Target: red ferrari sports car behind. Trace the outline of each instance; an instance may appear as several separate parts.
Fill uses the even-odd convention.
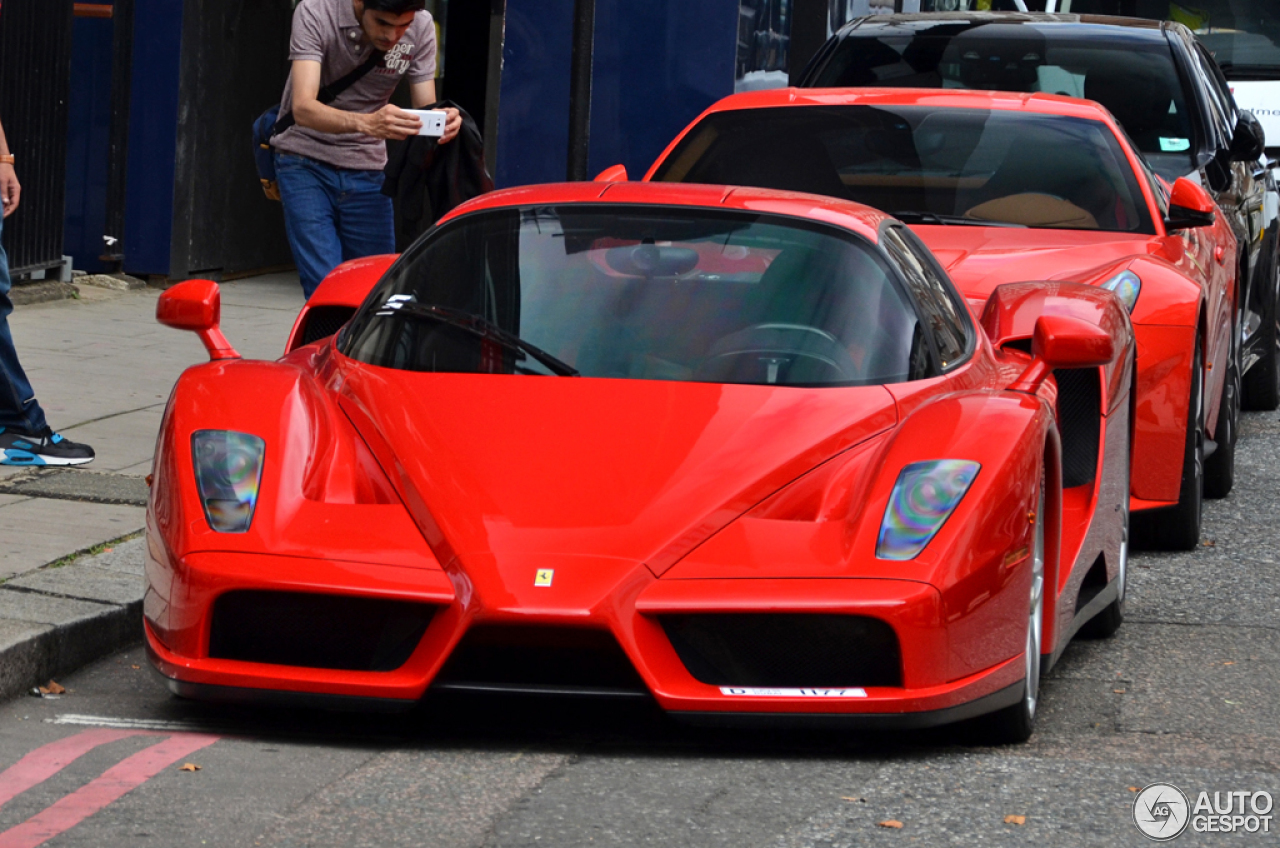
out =
[[[1240,375],[1232,329],[1237,285],[1236,238],[1205,190],[1184,178],[1167,187],[1151,170],[1104,108],[1090,101],[1045,94],[925,89],[791,89],[733,95],[712,106],[667,149],[645,178],[660,182],[731,184],[804,191],[867,203],[907,222],[940,261],[976,310],[1001,283],[1072,280],[1114,289],[1131,311],[1139,354],[1131,507],[1148,543],[1182,549],[1194,548],[1199,542],[1202,496],[1223,497],[1232,489]],[[1092,456],[1081,456],[1081,471],[1091,468]],[[1067,487],[1079,478],[1069,471]]]
[[[746,188],[594,184],[526,188],[490,194],[458,209],[394,263],[365,259],[338,270],[300,317],[289,352],[278,362],[240,361],[219,333],[217,284],[194,280],[164,293],[159,320],[200,333],[214,361],[188,369],[174,388],[159,435],[148,519],[146,642],[152,662],[180,696],[405,708],[436,690],[651,696],[664,710],[698,719],[823,718],[875,726],[920,726],[984,715],[1002,739],[1025,739],[1035,715],[1040,674],[1082,626],[1107,635],[1120,625],[1124,600],[1133,343],[1128,315],[1113,293],[1081,285],[998,287],[978,324],[922,242],[897,220],[854,203]],[[1089,482],[1063,490],[1066,439],[1094,440]],[[302,344],[313,321],[333,322],[343,300],[363,303],[338,334]],[[1067,391],[1086,413],[1078,431],[1056,418],[1054,397]]]

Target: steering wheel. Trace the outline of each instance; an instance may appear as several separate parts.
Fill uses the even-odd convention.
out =
[[[695,378],[703,381],[763,384],[803,384],[845,382],[859,379],[860,370],[847,349],[829,332],[809,325],[766,323],[751,326],[723,337],[713,344],[695,374]]]

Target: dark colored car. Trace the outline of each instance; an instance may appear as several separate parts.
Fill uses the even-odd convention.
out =
[[[1277,195],[1275,181],[1265,166],[1263,133],[1255,116],[1237,108],[1221,70],[1190,29],[1176,22],[1066,14],[1006,13],[937,13],[926,15],[884,15],[856,19],[832,36],[801,75],[801,86],[826,88],[847,86],[959,88],[1064,94],[1094,100],[1108,108],[1156,172],[1170,182],[1185,175],[1209,188],[1239,242],[1238,347],[1229,387],[1228,438],[1234,442],[1237,408],[1276,409],[1280,404],[1280,333]]]

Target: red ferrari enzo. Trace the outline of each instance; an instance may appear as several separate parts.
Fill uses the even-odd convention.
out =
[[[1105,109],[1094,102],[1046,94],[921,89],[790,89],[731,96],[712,106],[667,149],[645,178],[657,182],[729,184],[804,191],[867,203],[910,224],[977,310],[1001,283],[1072,280],[1114,290],[1130,310],[1139,353],[1131,508],[1145,542],[1164,547],[1192,550],[1199,542],[1202,496],[1223,497],[1232,489],[1240,375],[1232,330],[1237,286],[1237,240],[1207,192],[1185,177],[1168,186],[1150,168]],[[1067,454],[1065,486],[1072,487],[1092,468],[1094,456]],[[1061,418],[1078,412],[1059,407]]]
[[[1124,601],[1133,343],[1128,315],[1112,292],[1075,284],[997,287],[979,324],[919,238],[894,218],[851,202],[759,189],[586,183],[495,192],[459,208],[397,260],[359,260],[334,273],[300,317],[287,354],[277,362],[241,361],[219,332],[217,284],[193,280],[166,291],[157,309],[161,322],[200,333],[213,360],[184,372],[170,398],[158,441],[149,509],[145,632],[151,661],[179,696],[405,708],[432,692],[452,690],[650,696],[666,711],[704,720],[823,717],[869,726],[917,727],[984,715],[1003,739],[1025,739],[1035,714],[1040,674],[1084,625],[1105,636],[1120,625]],[[1078,486],[1063,487],[1075,441],[1089,443],[1094,463]],[[340,308],[356,313],[336,335],[305,342],[338,321]],[[1058,420],[1068,394],[1076,417]]]

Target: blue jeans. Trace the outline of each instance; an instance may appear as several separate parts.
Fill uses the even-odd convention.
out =
[[[32,432],[40,431],[47,426],[44,413],[34,396],[34,392],[18,359],[7,318],[13,312],[13,305],[9,297],[11,282],[6,253],[0,244],[0,427],[21,429]],[[3,230],[3,222],[0,218],[0,234]]]
[[[285,216],[286,231],[305,295],[308,299],[325,276],[343,261],[360,257],[395,252],[393,207],[391,198],[380,193],[384,174],[380,171],[343,169],[305,157],[277,151],[275,158],[278,185]]]

